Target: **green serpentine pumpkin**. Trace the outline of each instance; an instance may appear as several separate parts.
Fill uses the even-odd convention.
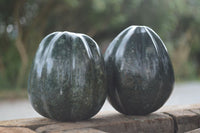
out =
[[[43,116],[53,119],[61,121],[77,121],[81,120],[88,119],[93,116],[99,111],[103,104],[105,100],[107,92],[106,87],[106,82],[105,69],[103,57],[100,51],[98,46],[95,41],[86,35],[82,34],[67,32],[55,32],[48,35],[42,40],[36,53],[30,73],[28,83],[28,90],[29,98],[33,107],[37,112]]]
[[[124,114],[131,115],[144,115],[152,112],[160,108],[166,101],[170,95],[172,91],[174,82],[174,74],[171,62],[164,44],[158,35],[151,29],[145,26],[131,26],[121,32],[111,43],[107,49],[105,53],[104,58],[106,66],[108,83],[108,99],[109,101],[115,109]]]

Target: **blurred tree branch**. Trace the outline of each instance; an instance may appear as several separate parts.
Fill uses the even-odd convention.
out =
[[[19,11],[23,6],[26,1],[27,0],[19,0],[16,5],[14,11],[14,19],[17,26],[18,34],[16,40],[15,45],[19,53],[21,60],[21,66],[19,72],[19,74],[17,78],[17,87],[20,87],[22,85],[24,77],[28,64],[28,55],[24,44],[22,39],[23,37],[23,31],[22,27],[20,23],[20,11]]]
[[[2,76],[5,76],[5,72],[3,71],[5,71],[5,67],[2,60],[2,57],[0,55],[0,74],[1,72]]]

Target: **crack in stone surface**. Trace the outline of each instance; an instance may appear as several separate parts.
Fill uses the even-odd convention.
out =
[[[173,119],[174,123],[174,133],[177,133],[178,131],[178,124],[176,119],[172,114],[165,112],[162,113],[165,114],[169,116]]]

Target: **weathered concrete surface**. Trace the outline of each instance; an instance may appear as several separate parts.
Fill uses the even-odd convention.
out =
[[[75,130],[77,132],[80,130],[85,129],[82,131],[84,131],[89,128],[90,128],[102,131],[100,132],[120,133],[124,132],[125,133],[139,132],[148,133],[150,132],[159,133],[161,132],[170,133],[174,131],[174,124],[173,119],[169,116],[165,114],[161,113],[155,113],[145,116],[125,116],[118,113],[112,113],[114,114],[100,115],[87,121],[77,122],[65,122],[65,123],[53,121],[45,118],[41,119],[27,119],[12,121],[5,121],[0,123],[0,127],[4,126],[5,127],[24,127],[32,129],[36,129],[35,131],[39,133],[52,133],[67,132]]]
[[[5,121],[0,121],[0,127],[24,127],[32,129],[35,129],[41,126],[43,126],[57,123],[58,122],[49,119],[43,118],[33,118],[29,119],[20,119]]]
[[[115,133],[120,133],[125,132],[123,133],[142,132],[147,132],[145,133],[152,132],[157,133],[164,132],[169,133],[173,132],[173,126],[174,126],[172,118],[167,115],[161,114],[153,114],[146,116],[126,116],[119,114],[114,114],[112,115],[103,117],[89,120],[90,121],[78,122],[71,124],[73,123],[60,123],[44,126],[37,129],[36,131],[40,133],[44,132],[44,131],[48,133],[76,129],[85,128],[89,128],[87,127],[98,129],[106,132]]]
[[[107,124],[104,126],[99,126],[95,128],[98,129],[108,132],[113,133],[131,133],[135,132],[144,133],[170,133],[174,131],[174,122],[172,118],[162,113],[155,113],[145,116],[124,116],[120,119],[116,119],[111,122],[113,124]],[[126,120],[127,119],[129,120]],[[130,120],[132,121],[129,121]]]
[[[200,133],[200,128],[186,132],[184,133]]]
[[[174,126],[175,132],[180,133],[181,133],[195,129],[199,127],[200,127],[200,115],[191,111],[192,110],[194,109],[189,110],[191,109],[189,109],[187,110],[171,111],[166,112],[166,114],[169,114],[174,120],[174,124],[175,124]]]
[[[57,133],[62,133],[60,132],[65,133],[106,133],[106,132],[95,129],[89,128],[85,128],[83,129],[79,129],[64,131],[58,131]],[[57,132],[53,132],[55,133]]]
[[[36,133],[36,132],[32,130],[27,128],[17,127],[0,127],[0,133]]]
[[[91,119],[86,121],[76,122],[59,122],[44,118],[23,119],[19,120],[1,121],[0,123],[0,127],[4,129],[6,128],[10,130],[9,128],[12,127],[12,128],[16,127],[16,128],[20,127],[29,129],[39,133],[65,133],[93,132],[102,133],[106,132],[111,133],[129,133],[136,132],[147,133],[151,132],[156,133],[176,133],[191,132],[195,131],[194,133],[198,132],[197,128],[200,128],[200,104],[194,104],[196,105],[184,106],[177,106],[178,111],[173,108],[164,108],[167,109],[163,112],[158,112],[145,116],[128,116],[120,114],[116,112],[109,112],[100,114]]]

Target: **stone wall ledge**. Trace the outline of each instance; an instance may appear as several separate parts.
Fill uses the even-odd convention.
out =
[[[91,119],[86,121],[76,122],[59,122],[55,121],[45,118],[37,118],[23,119],[4,121],[0,121],[0,133],[36,133],[34,132],[43,133],[134,133],[132,132],[141,133],[181,133],[185,132],[190,133],[195,133],[200,132],[200,104],[196,104],[194,105],[165,107],[154,113],[144,116],[127,116],[120,114],[116,112],[104,112],[97,115]]]

